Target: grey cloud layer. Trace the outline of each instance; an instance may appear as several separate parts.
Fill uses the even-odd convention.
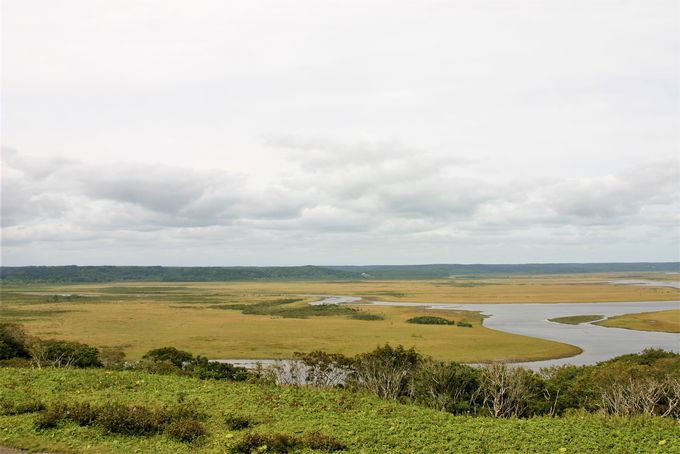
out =
[[[480,244],[518,241],[528,245],[600,242],[615,238],[627,241],[641,241],[652,232],[667,236],[678,225],[680,172],[676,162],[653,162],[618,175],[576,179],[549,178],[491,183],[481,176],[468,177],[470,161],[445,153],[431,154],[388,143],[346,144],[288,139],[269,143],[286,153],[288,166],[277,175],[266,180],[222,170],[200,170],[159,165],[88,163],[74,160],[34,158],[6,149],[2,156],[2,247],[29,246],[58,242],[61,248],[84,241],[100,241],[127,246],[152,242],[169,247],[195,247],[210,248],[211,244],[241,243],[257,250],[259,244],[293,248],[307,242],[349,244],[409,242],[411,247],[433,248],[432,244]]]

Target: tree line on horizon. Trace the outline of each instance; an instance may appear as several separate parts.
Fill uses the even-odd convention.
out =
[[[556,263],[534,264],[475,264],[471,265],[455,264],[334,266],[232,266],[228,267],[116,266],[4,266],[0,267],[0,280],[4,283],[96,283],[122,281],[198,282],[268,280],[355,280],[378,279],[422,279],[445,278],[455,275],[470,277],[484,275],[519,275],[626,272],[680,272],[680,262],[640,262],[638,263]]]

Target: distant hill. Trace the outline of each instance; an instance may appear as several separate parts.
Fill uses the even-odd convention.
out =
[[[399,265],[342,266],[330,266],[326,268],[335,270],[368,275],[374,278],[383,279],[430,278],[444,278],[452,276],[473,275],[519,275],[593,273],[622,272],[680,272],[680,262],[641,262],[639,263],[554,263],[532,264],[472,264],[468,265],[456,264]]]
[[[26,267],[0,267],[0,281],[5,282],[80,283],[112,282],[117,281],[150,281],[183,282],[240,281],[265,280],[339,280],[356,279],[362,277],[357,273],[314,266],[272,267],[172,267],[150,266],[28,266]]]
[[[327,266],[255,267],[172,267],[150,266],[50,266],[0,267],[0,280],[5,283],[16,282],[66,283],[86,283],[126,281],[204,282],[270,280],[343,280],[376,279],[427,279],[446,278],[451,276],[520,275],[586,273],[623,272],[680,272],[680,262],[664,262],[660,263],[597,263],[547,264],[471,265],[449,264],[414,265]]]

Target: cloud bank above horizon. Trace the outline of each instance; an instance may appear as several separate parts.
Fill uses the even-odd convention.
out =
[[[285,2],[118,2],[9,0],[3,4],[2,156],[2,264],[241,265],[582,262],[595,261],[680,261],[680,44],[677,2],[646,2],[543,4],[524,2]]]

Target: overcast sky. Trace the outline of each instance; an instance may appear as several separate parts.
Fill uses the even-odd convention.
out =
[[[680,1],[534,1],[274,0],[268,1],[2,0],[2,264],[7,265],[49,264],[240,265],[577,262],[604,261],[680,261]]]

